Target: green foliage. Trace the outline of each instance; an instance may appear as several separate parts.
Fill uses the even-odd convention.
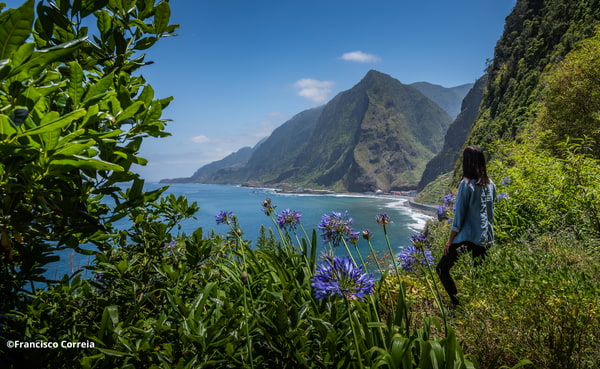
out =
[[[581,42],[576,48],[566,56],[564,61],[554,67],[552,71],[547,73],[546,82],[545,97],[541,104],[541,108],[536,120],[540,125],[545,134],[543,138],[546,146],[551,150],[560,143],[568,139],[585,139],[590,151],[596,158],[600,158],[600,46],[600,29],[597,29],[594,36]]]
[[[109,202],[141,206],[153,196],[141,192],[143,183],[131,169],[133,164],[144,165],[147,161],[137,155],[144,137],[164,137],[165,120],[160,115],[172,98],[156,99],[152,87],[141,77],[134,74],[139,68],[148,63],[138,50],[145,50],[161,38],[172,34],[177,26],[168,24],[170,10],[167,2],[139,1],[81,1],[37,2],[27,0],[18,8],[0,12],[0,228],[2,255],[0,268],[2,325],[8,336],[24,337],[23,324],[28,318],[19,314],[37,298],[34,283],[50,282],[43,275],[46,264],[58,260],[54,252],[66,248],[89,253],[82,244],[101,244],[110,230],[112,222],[128,210],[126,205],[110,210]],[[140,190],[124,193],[118,188],[128,184]]]
[[[393,368],[398,367],[475,368],[464,354],[452,328],[441,324],[438,320],[425,318],[422,327],[409,326],[404,281],[382,278],[374,294],[361,301],[341,298],[315,299],[311,282],[315,270],[317,239],[315,232],[300,238],[298,234],[278,231],[280,238],[276,240],[272,232],[262,232],[261,242],[253,247],[243,237],[235,215],[227,220],[231,231],[224,237],[211,236],[204,238],[200,229],[189,235],[171,233],[172,227],[193,214],[197,207],[183,199],[169,196],[149,202],[146,208],[135,209],[130,215],[130,228],[110,237],[91,267],[95,276],[92,280],[81,279],[78,275],[67,277],[47,289],[37,289],[29,306],[19,313],[24,329],[20,341],[65,342],[86,342],[90,347],[73,350],[36,350],[32,356],[27,350],[15,349],[6,352],[8,367],[33,366],[61,367],[67,361],[72,367],[93,368],[149,367],[164,368],[235,367],[286,368]],[[395,288],[392,296],[388,288]]]
[[[567,234],[537,237],[534,241],[505,243],[493,249],[486,263],[474,274],[470,267],[464,265],[455,273],[465,275],[462,279],[462,296],[467,302],[457,319],[457,333],[471,345],[476,357],[488,362],[514,363],[516,357],[527,357],[539,368],[595,368],[600,358],[600,312],[598,306],[600,267],[598,260],[598,249],[592,249]]]
[[[498,140],[514,140],[519,134],[527,129],[536,113],[535,108],[541,97],[544,86],[543,73],[563,58],[580,41],[593,35],[595,28],[600,20],[600,2],[596,0],[561,0],[544,2],[525,0],[518,0],[511,14],[506,19],[504,33],[496,45],[494,56],[487,69],[488,79],[478,118],[470,135],[469,142],[477,143],[486,149]]]
[[[555,157],[535,146],[534,141],[530,139],[530,145],[499,145],[494,155],[497,159],[490,164],[490,172],[494,179],[507,178],[511,183],[499,186],[499,192],[508,194],[508,198],[498,202],[496,208],[496,235],[500,242],[517,239],[525,239],[548,233],[571,233],[585,244],[593,244],[600,238],[600,209],[598,199],[600,195],[600,172],[597,161],[585,154],[584,145],[568,142],[561,146],[563,150],[562,158]]]
[[[475,270],[469,257],[461,258],[453,271],[460,295],[462,307],[456,310],[450,322],[474,359],[484,367],[497,367],[501,365],[517,365],[520,358],[528,358],[538,368],[594,368],[600,358],[598,295],[600,291],[600,270],[598,241],[600,237],[598,219],[600,187],[600,170],[596,159],[587,154],[587,144],[569,141],[554,149],[561,154],[556,157],[536,146],[535,140],[531,137],[526,144],[499,144],[487,169],[498,186],[499,198],[496,202],[495,221],[496,243],[490,250],[485,263]],[[449,225],[445,222],[433,222],[428,225],[428,232],[435,241],[432,249],[441,251],[449,233]]]

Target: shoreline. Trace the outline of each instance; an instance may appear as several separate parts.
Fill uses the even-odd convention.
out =
[[[338,192],[327,190],[315,190],[293,191],[286,191],[279,188],[259,187],[253,187],[274,191],[275,193],[295,195],[304,195],[311,196],[315,195],[328,196],[342,196],[351,197],[374,198],[379,198],[395,200],[405,200],[404,205],[419,211],[425,215],[433,217],[437,216],[437,207],[438,206],[418,203],[414,201],[415,196],[399,194],[384,193],[380,194],[376,193],[366,193],[344,192]],[[250,187],[248,186],[239,185],[242,187]]]
[[[302,196],[323,196],[346,197],[369,198],[392,200],[396,200],[403,207],[414,211],[413,214],[409,214],[416,223],[412,224],[412,228],[418,232],[423,230],[426,220],[437,218],[437,206],[417,203],[412,200],[416,197],[402,194],[380,193],[337,192],[329,190],[316,190],[306,189],[301,191],[291,190],[286,190],[279,188],[242,185],[235,185],[239,187],[251,188],[271,191],[276,194]]]

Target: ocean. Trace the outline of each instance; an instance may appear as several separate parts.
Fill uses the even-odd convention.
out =
[[[273,228],[277,236],[273,221],[262,212],[263,201],[270,197],[277,213],[286,209],[298,211],[302,214],[300,221],[309,236],[313,229],[317,230],[318,240],[322,251],[329,248],[322,241],[317,227],[323,215],[333,212],[348,212],[348,216],[354,219],[353,228],[358,232],[368,228],[373,233],[372,244],[376,251],[388,251],[382,227],[375,222],[376,214],[387,213],[390,218],[390,223],[387,227],[388,236],[394,252],[399,252],[402,247],[410,244],[410,236],[421,231],[430,216],[408,206],[406,197],[385,197],[377,195],[337,194],[310,194],[280,193],[271,189],[253,188],[230,185],[192,184],[170,184],[166,194],[172,193],[177,196],[185,195],[190,203],[196,202],[200,208],[194,219],[189,219],[181,224],[181,233],[190,234],[201,226],[206,237],[213,229],[216,234],[226,234],[230,227],[224,224],[217,225],[214,217],[222,211],[232,212],[236,217],[246,239],[253,241],[257,239],[261,225]],[[65,274],[70,274],[92,262],[92,257],[78,254],[70,250],[63,250],[60,254],[61,260],[49,266],[46,276],[53,279],[61,278]],[[370,250],[367,242],[361,238],[357,245],[360,253],[364,256],[370,255]],[[146,190],[152,190],[165,186],[158,183],[146,183]],[[348,254],[342,245],[334,251],[339,255]],[[84,272],[83,277],[90,277],[90,272]]]

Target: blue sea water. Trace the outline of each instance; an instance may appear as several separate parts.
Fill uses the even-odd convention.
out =
[[[196,202],[200,208],[194,219],[188,220],[181,224],[181,232],[189,234],[201,226],[206,237],[212,229],[218,234],[226,234],[229,228],[226,224],[216,225],[215,216],[222,211],[229,211],[236,215],[240,226],[248,240],[255,241],[258,237],[261,224],[276,231],[272,220],[263,213],[262,208],[263,201],[270,197],[277,213],[287,208],[302,213],[301,223],[307,233],[311,233],[313,229],[317,230],[319,244],[323,251],[327,246],[322,241],[317,227],[323,215],[333,212],[348,212],[349,217],[354,218],[353,227],[357,232],[368,228],[373,233],[372,244],[376,251],[388,251],[387,245],[382,227],[376,223],[375,218],[378,213],[387,213],[391,221],[387,228],[388,237],[394,252],[399,252],[400,248],[410,243],[410,236],[422,230],[425,223],[431,217],[406,205],[407,198],[398,197],[392,198],[373,195],[337,194],[323,195],[278,193],[271,189],[252,188],[229,185],[191,184],[171,184],[166,192],[177,196],[185,195],[190,203]],[[86,265],[91,263],[93,257],[76,254],[71,250],[65,250],[60,255],[62,261],[52,264],[45,275],[50,278],[59,278],[66,274],[70,274]],[[371,254],[368,243],[361,238],[357,245],[360,253],[364,256]],[[157,183],[148,183],[145,189],[152,190],[164,186]],[[335,249],[337,255],[348,254],[343,246]],[[84,273],[88,278],[90,273]]]

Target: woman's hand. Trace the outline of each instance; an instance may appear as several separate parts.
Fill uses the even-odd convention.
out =
[[[450,249],[450,246],[453,244],[455,237],[459,233],[453,230],[450,233],[450,234],[449,238],[445,245],[444,250],[444,255],[447,255]]]

